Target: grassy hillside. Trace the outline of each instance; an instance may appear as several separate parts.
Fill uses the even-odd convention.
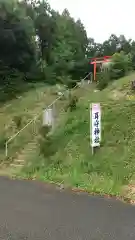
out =
[[[13,100],[8,102],[2,106],[1,105],[0,112],[0,162],[1,162],[6,159],[5,158],[5,141],[15,134],[29,122],[35,115],[39,114],[42,110],[44,108],[56,97],[54,94],[54,89],[53,87],[51,88],[42,84],[38,85],[38,84],[34,86],[33,85],[33,89],[25,93],[21,96],[16,99]],[[15,152],[18,151],[23,148],[25,144],[26,144],[33,139],[34,132],[32,128],[34,126],[29,126],[31,127],[26,128],[26,130],[16,138],[9,144],[8,155],[10,157],[14,156]],[[21,120],[21,124],[18,129],[15,121],[14,119],[18,116]]]
[[[100,92],[95,92],[91,89],[90,91],[85,90],[84,97],[81,98],[75,111],[66,115],[65,120],[61,125],[61,127],[56,130],[53,136],[52,141],[56,148],[56,154],[50,157],[49,161],[41,156],[39,156],[39,150],[34,152],[29,156],[28,163],[24,168],[22,174],[26,177],[35,177],[43,180],[60,183],[70,186],[80,187],[92,191],[102,193],[107,193],[119,195],[124,187],[134,178],[135,166],[135,113],[135,103],[132,96],[132,101],[128,100],[127,96],[131,94],[130,87],[130,81],[135,78],[135,73],[129,76],[115,82],[106,89]],[[102,144],[100,148],[93,157],[91,153],[89,130],[89,104],[92,102],[100,102],[102,107]]]
[[[32,178],[36,178],[51,182],[54,182],[85,189],[94,192],[118,195],[123,194],[123,189],[131,183],[131,180],[135,179],[135,127],[135,100],[134,102],[135,94],[130,91],[130,81],[135,79],[135,73],[114,82],[105,90],[98,92],[94,91],[93,86],[89,89],[78,89],[74,92],[80,98],[76,110],[72,112],[68,112],[64,114],[59,123],[59,127],[55,129],[55,131],[51,138],[52,144],[55,149],[55,154],[48,158],[44,158],[40,153],[37,144],[28,155],[24,149],[23,153],[23,158],[25,158],[25,164],[21,171],[17,174],[22,177]],[[100,102],[102,107],[102,143],[100,149],[92,156],[90,144],[89,123],[89,106],[91,102]],[[35,103],[33,108],[32,102],[30,105],[33,113],[35,113]],[[41,108],[43,107],[42,103],[42,99],[40,99]],[[50,92],[47,96],[51,96]]]
[[[25,161],[29,155],[32,156],[32,152],[37,151],[37,140],[39,133],[39,131],[42,125],[43,117],[43,110],[55,100],[58,96],[57,92],[58,90],[57,86],[51,87],[42,84],[38,85],[36,84],[34,88],[21,96],[17,99],[11,101],[4,105],[0,109],[0,122],[1,126],[0,131],[0,174],[9,175],[13,175],[21,169],[25,163]],[[55,103],[55,125],[62,121],[64,116],[63,111],[67,103],[67,97],[61,99]],[[8,158],[5,157],[5,142],[13,136],[17,134],[21,129],[21,132],[13,139],[9,142],[8,147]],[[79,98],[83,94],[83,90],[78,89],[73,91]],[[21,123],[19,127],[17,126],[16,121],[16,116],[18,122],[18,116],[20,120],[21,118]],[[35,121],[31,121],[36,116],[38,116]],[[24,128],[30,121],[31,122],[26,128]]]

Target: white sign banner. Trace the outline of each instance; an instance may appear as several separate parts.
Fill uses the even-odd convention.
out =
[[[52,126],[53,124],[53,111],[50,107],[50,109],[46,109],[43,113],[43,127],[45,125]]]
[[[90,118],[91,130],[91,146],[94,147],[100,146],[101,138],[101,110],[100,103],[92,103],[91,106],[90,116],[91,120]]]

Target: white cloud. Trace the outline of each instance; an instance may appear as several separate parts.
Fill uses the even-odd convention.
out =
[[[108,38],[112,33],[117,34],[117,35],[124,34],[126,38],[131,38],[135,40],[134,21],[135,0],[125,0],[125,2],[122,0],[48,0],[52,8],[53,8],[61,12],[62,12],[64,8],[67,8],[72,16],[76,19],[79,18],[81,19],[87,31],[89,37],[93,37],[96,41],[101,42]]]

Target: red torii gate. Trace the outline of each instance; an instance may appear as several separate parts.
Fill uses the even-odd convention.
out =
[[[90,64],[94,64],[94,80],[96,80],[96,74],[97,64],[100,64],[105,62],[109,62],[111,58],[111,56],[102,56],[104,57],[100,57],[88,58],[91,59],[90,62]]]

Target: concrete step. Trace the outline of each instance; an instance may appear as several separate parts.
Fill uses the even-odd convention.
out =
[[[14,163],[23,164],[24,162],[24,160],[20,159],[16,159],[15,158]]]
[[[23,164],[12,163],[11,165],[10,163],[10,167],[16,168],[20,168],[24,166]]]

